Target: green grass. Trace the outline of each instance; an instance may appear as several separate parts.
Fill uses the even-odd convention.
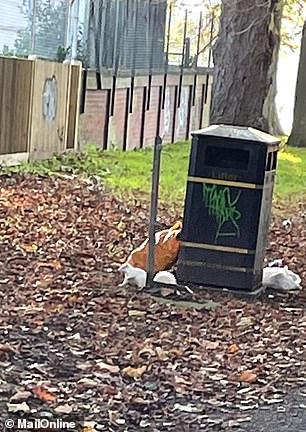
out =
[[[49,161],[25,163],[15,167],[2,168],[6,171],[19,172],[17,171],[29,172],[35,174],[45,174],[52,175],[62,173],[66,173],[79,174],[87,176],[99,176],[104,184],[114,190],[117,194],[122,195],[137,196],[145,199],[149,199],[151,188],[151,183],[153,150],[151,149],[124,152],[117,150],[101,151],[94,146],[88,145],[82,155],[77,155],[72,153],[61,156],[55,156]],[[160,200],[173,206],[178,203],[183,203],[185,190],[187,173],[189,158],[189,143],[178,143],[174,145],[164,145],[162,153],[160,185]]]
[[[112,150],[105,152],[99,150],[93,146],[88,146],[82,155],[69,154],[58,157],[54,157],[48,161],[23,164],[17,167],[5,168],[10,171],[24,171],[36,174],[57,174],[62,172],[92,176],[99,176],[104,183],[118,194],[123,195],[138,196],[148,200],[150,193],[153,150],[149,149],[125,152],[117,150]],[[162,163],[160,183],[160,200],[172,207],[183,205],[188,167],[190,144],[186,142],[164,145],[162,155]],[[275,199],[285,201],[296,201],[306,194],[306,149],[284,148],[279,155],[275,195]]]
[[[306,196],[306,149],[287,147],[280,151],[278,161],[275,192],[275,197],[284,200],[297,201]]]

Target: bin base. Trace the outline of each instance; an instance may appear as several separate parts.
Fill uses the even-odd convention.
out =
[[[265,289],[262,285],[257,288],[257,289],[250,291],[248,291],[240,289],[236,289],[221,287],[212,286],[204,285],[198,285],[192,284],[195,286],[204,290],[211,292],[223,293],[232,294],[241,297],[255,297],[255,298],[261,295],[265,290]]]
[[[241,297],[250,297],[255,298],[260,296],[265,290],[265,289],[261,284],[257,289],[250,291],[220,287],[204,285],[196,284],[193,283],[191,286],[187,285],[188,288],[192,290],[194,286],[199,289],[199,288],[206,291],[219,293],[232,294]],[[180,284],[169,284],[154,282],[153,287],[151,288],[145,288],[146,291],[151,294],[155,294],[159,292],[160,289],[164,287],[171,288],[174,290],[178,289],[179,290],[186,290],[186,285]]]

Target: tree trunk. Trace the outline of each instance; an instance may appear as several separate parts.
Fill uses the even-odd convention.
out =
[[[277,58],[276,52],[279,48],[277,41],[277,33],[276,18],[280,13],[280,0],[263,0],[256,2],[252,0],[223,0],[219,34],[213,53],[214,63],[214,74],[211,119],[211,123],[234,124],[240,126],[250,126],[269,131],[268,119],[264,116],[264,104],[274,80],[276,79],[275,73],[270,73],[276,69],[271,66]]]
[[[293,126],[291,134],[288,140],[288,145],[299,147],[306,147],[306,118],[305,113],[306,101],[306,20],[303,26],[303,31],[302,35],[300,56],[296,88]]]
[[[263,110],[263,116],[267,121],[268,127],[268,131],[272,134],[280,136],[284,134],[279,118],[277,110],[276,102],[277,88],[277,70],[279,58],[279,54],[281,42],[281,31],[282,9],[283,9],[280,5],[278,9],[277,7],[274,12],[274,19],[271,20],[270,28],[274,35],[275,41],[271,63],[268,74],[271,83],[264,103]]]

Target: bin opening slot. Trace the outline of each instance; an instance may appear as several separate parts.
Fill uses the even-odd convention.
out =
[[[267,156],[266,167],[266,171],[272,171],[276,169],[277,163],[277,152],[275,151],[273,152],[269,152]]]
[[[277,164],[277,152],[275,152],[277,151],[273,152],[272,168],[272,170],[276,170]]]
[[[270,171],[272,168],[272,152],[269,152],[267,156],[266,165],[266,171]]]
[[[221,147],[208,146],[206,150],[206,158],[205,163],[209,166],[219,168],[229,168],[241,170],[248,170],[249,158],[250,154],[249,151],[245,150]]]

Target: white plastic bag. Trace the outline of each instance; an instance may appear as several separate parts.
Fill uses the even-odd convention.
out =
[[[155,275],[154,280],[155,282],[168,284],[171,285],[177,285],[177,281],[174,275],[168,271],[160,271]]]
[[[133,266],[127,263],[120,266],[119,271],[124,274],[124,281],[117,286],[121,287],[125,287],[129,283],[135,285],[139,288],[144,288],[146,284],[147,272],[142,269]],[[155,275],[154,280],[156,282],[174,285],[178,284],[177,283],[175,276],[171,273],[167,271],[160,271]]]
[[[283,291],[289,291],[301,289],[300,285],[301,279],[298,275],[293,272],[289,270],[287,266],[281,268],[277,267],[267,267],[263,269],[263,279],[262,283],[265,288],[272,288],[276,290]]]

